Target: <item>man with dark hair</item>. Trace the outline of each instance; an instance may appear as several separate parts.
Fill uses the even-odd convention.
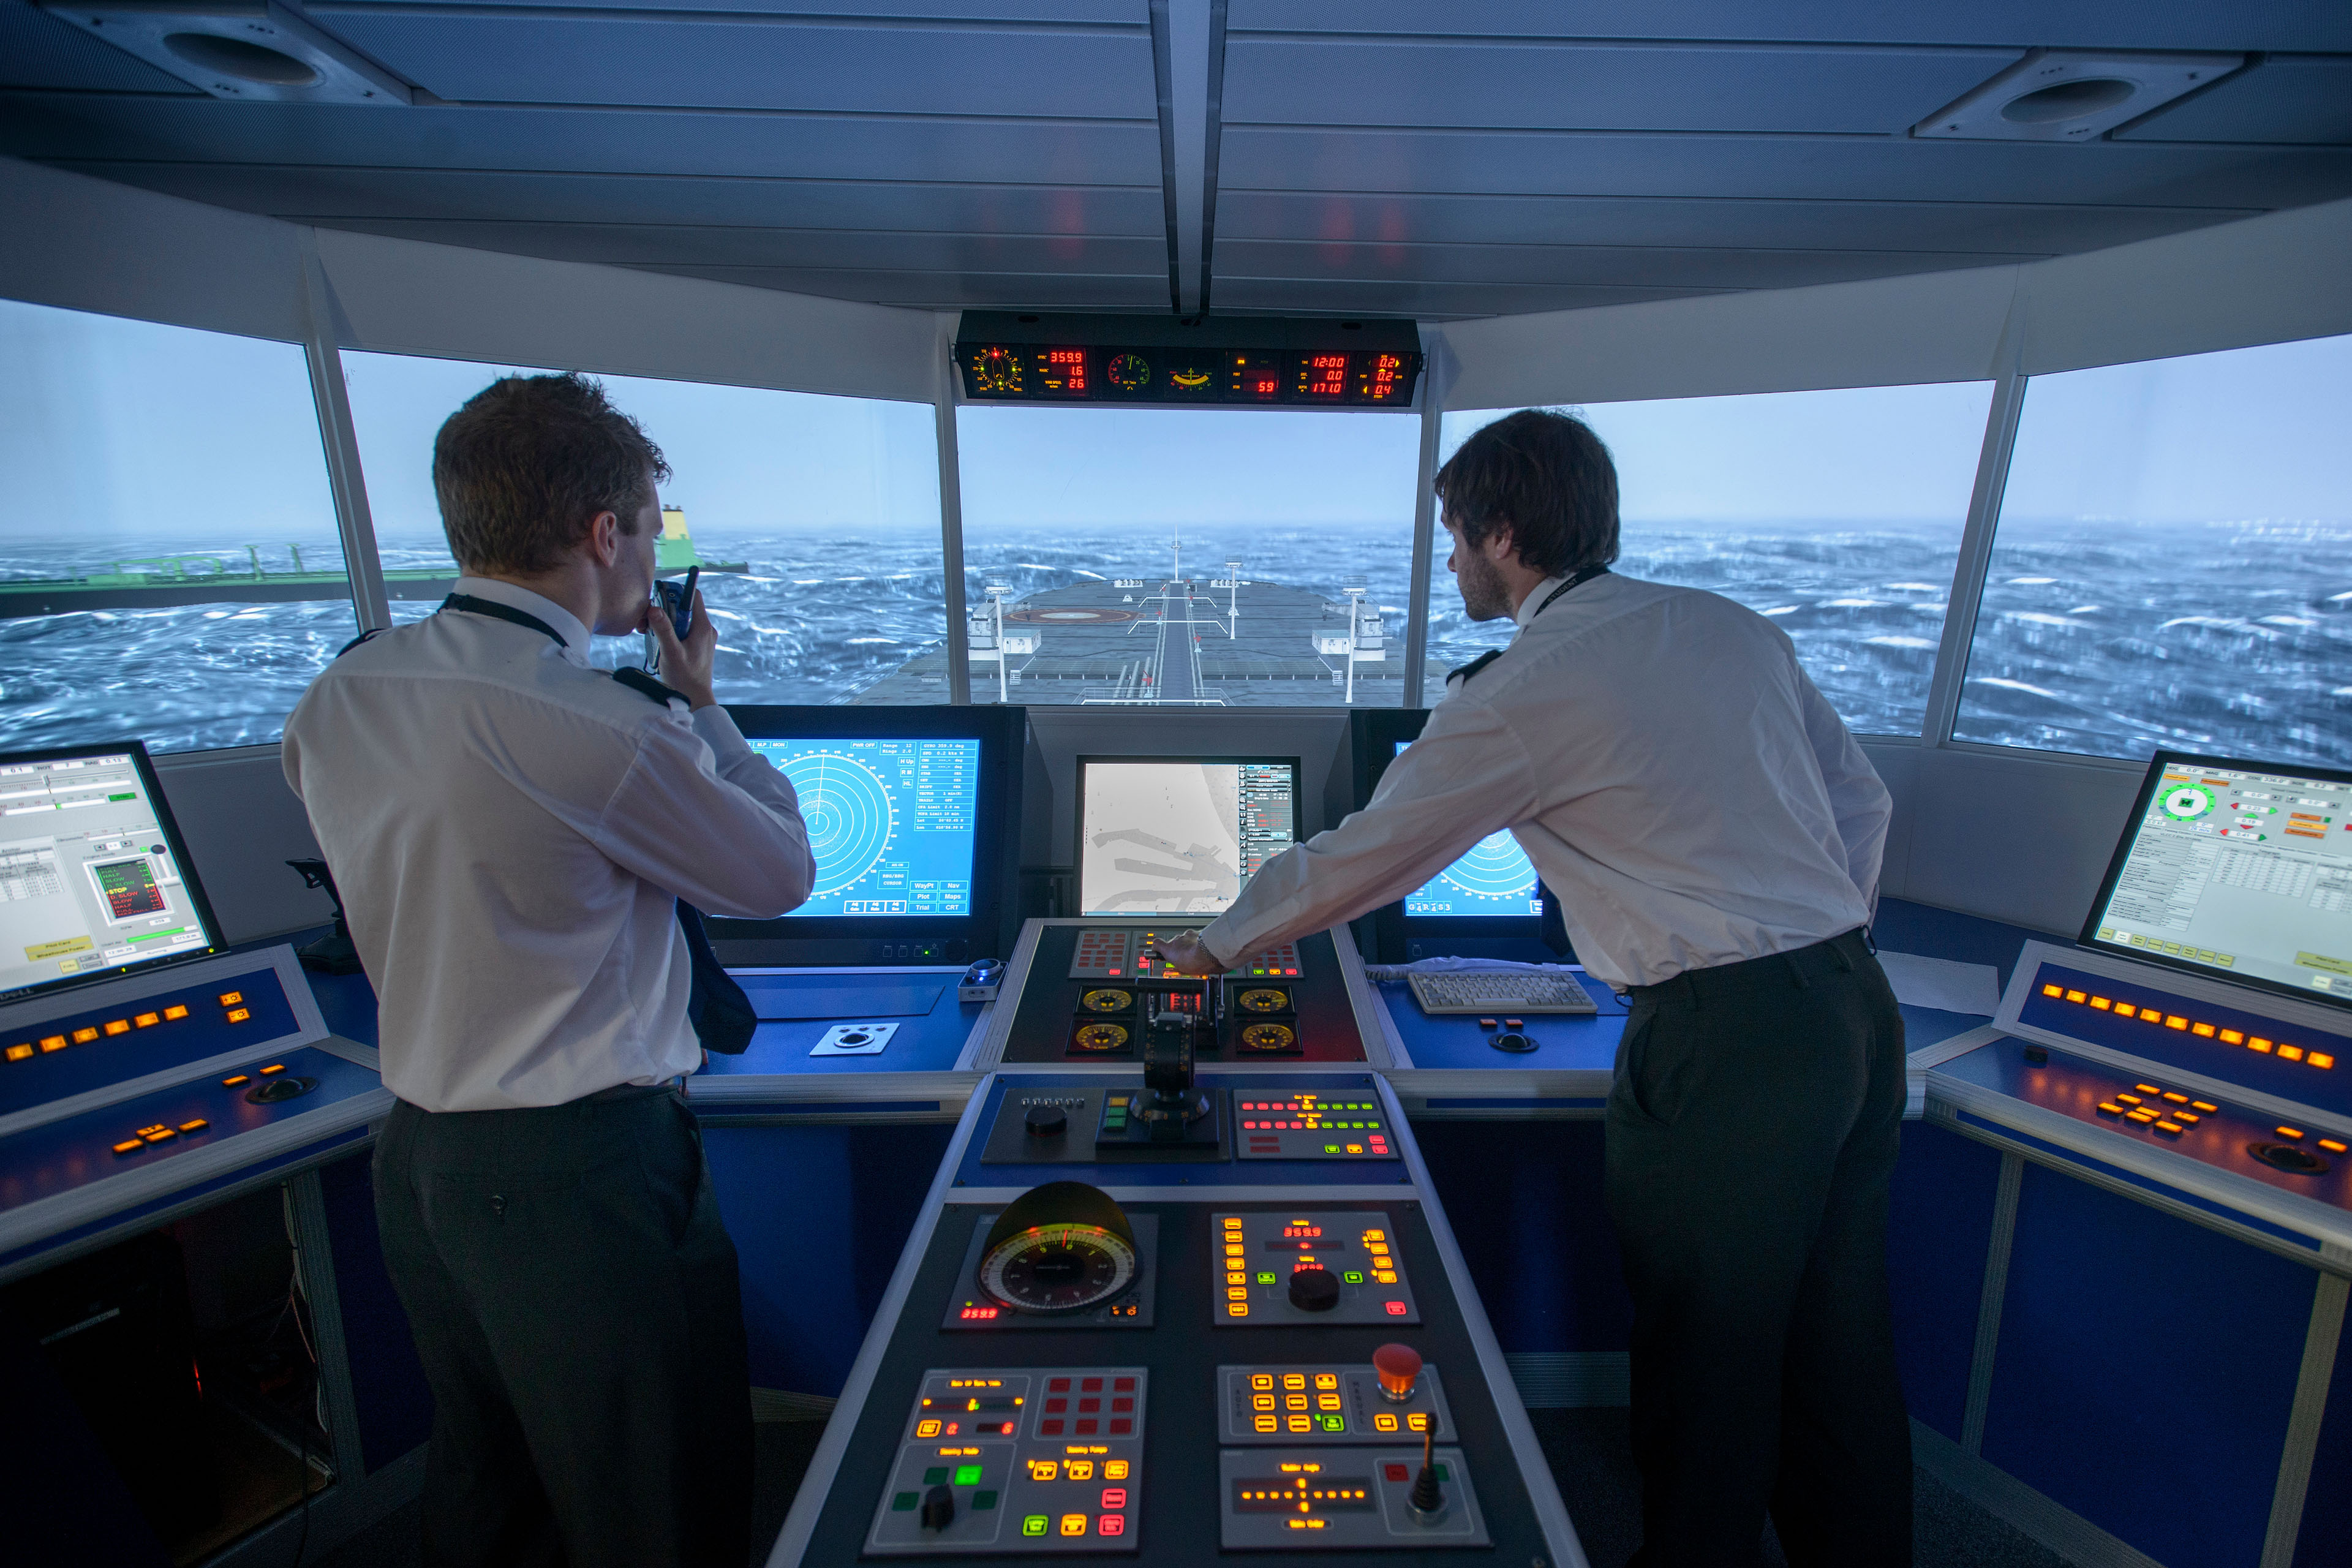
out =
[[[451,549],[465,571],[438,614],[356,644],[318,678],[287,722],[283,764],[342,892],[353,939],[378,996],[382,1070],[397,1100],[374,1154],[382,1242],[436,1400],[423,1504],[427,1563],[436,1565],[741,1566],[749,1552],[751,1427],[736,1253],[719,1215],[696,1122],[677,1086],[703,1059],[687,1014],[692,975],[677,900],[723,915],[765,919],[803,902],[814,874],[793,784],[749,748],[711,690],[715,633],[698,601],[685,642],[649,605],[665,462],[657,447],[588,380],[556,376],[499,380],[451,416],[435,442],[434,479]],[[658,701],[589,666],[590,635],[652,634],[670,690]]]
[[[1631,999],[1606,1117],[1607,1196],[1633,1303],[1633,1415],[1649,1568],[1754,1563],[1768,1511],[1791,1563],[1897,1568],[1910,1561],[1912,1474],[1885,1275],[1885,1232],[1906,1087],[1901,1016],[1867,937],[1892,803],[1869,763],[1773,624],[1722,596],[1619,576],[1616,475],[1605,447],[1580,421],[1541,410],[1517,413],[1475,432],[1436,476],[1457,582],[1473,619],[1515,618],[1516,640],[1454,673],[1420,737],[1391,765],[1367,809],[1264,866],[1224,915],[1166,950],[1183,973],[1216,973],[1245,952],[1327,927],[1403,897],[1491,832],[1509,827],[1551,890],[1585,968]]]

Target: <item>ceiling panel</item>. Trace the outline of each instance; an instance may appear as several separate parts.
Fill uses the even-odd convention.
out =
[[[1702,131],[1774,131],[1883,135],[1901,132],[2016,61],[2022,51],[1708,47],[1443,40],[1308,39],[1242,36],[1228,43],[1223,106],[1227,129],[1248,123]]]
[[[587,223],[754,226],[787,230],[904,230],[973,234],[1142,237],[1164,246],[1164,210],[1160,187],[1054,186],[836,182],[813,180],[618,175],[497,171],[385,170],[264,165],[70,161],[60,166],[226,207],[302,221],[344,218],[510,220],[552,224]]]
[[[1674,288],[1415,283],[1314,279],[1249,278],[1228,279],[1219,275],[1211,303],[1217,312],[1245,311],[1309,314],[1404,315],[1431,320],[1593,308],[1698,296],[1720,291]]]
[[[1882,0],[1448,0],[1441,5],[1416,0],[1229,0],[1229,28],[1399,35],[1507,36],[1557,37],[1884,43],[2205,50],[2352,50],[2352,8],[2331,0],[2215,4],[2209,0],[1940,0],[1935,4],[1892,4]]]
[[[769,16],[826,18],[901,19],[923,22],[1022,22],[1149,26],[1148,0],[1003,0],[975,5],[968,0],[828,0],[817,5],[793,5],[772,0],[496,0],[501,8],[709,13],[751,13]],[[312,18],[404,9],[446,8],[450,0],[313,0],[303,8]]]
[[[835,270],[1057,274],[1125,274],[1165,278],[1164,235],[1147,238],[1064,236],[977,236],[676,226],[338,218],[318,220],[322,226],[456,246],[625,266],[686,265],[812,268]]]
[[[893,272],[850,272],[817,269],[677,266],[646,268],[667,274],[918,309],[937,309],[1040,306],[1075,310],[1121,310],[1161,313],[1169,309],[1168,280],[1164,268],[1149,277]]]
[[[2117,135],[2123,141],[2352,144],[2352,57],[2273,58],[2215,85],[2211,89],[2161,110]]]
[[[838,112],[1126,118],[1158,122],[1150,34],[1136,28],[882,26],[752,16],[691,19],[654,15],[568,14],[556,23],[528,14],[369,10],[333,13],[334,31],[388,67],[441,98],[456,101],[829,110]]]
[[[227,103],[207,98],[98,100],[72,95],[0,94],[0,152],[28,158],[457,168],[767,176],[786,173],[806,178],[1159,186],[1160,162],[1157,125],[1055,124],[1043,121],[879,119],[680,111],[425,108],[400,110]]]
[[[2047,206],[2011,204],[1538,196],[1236,191],[1220,192],[1216,229],[1221,250],[1230,239],[1384,240],[1412,243],[1746,247],[1900,251],[1959,249],[2021,255],[2061,254],[2132,242],[2217,222],[2216,209],[2193,207]],[[2258,208],[2220,213],[2221,217],[2253,216]]]
[[[0,0],[0,87],[118,92],[142,92],[194,95],[197,89],[79,29],[47,15],[25,0]]]
[[[2012,262],[2016,256],[1962,252],[1898,252],[1563,246],[1486,246],[1235,240],[1220,237],[1215,252],[1221,291],[1228,276],[1334,280],[1730,289],[1780,288]]]
[[[2352,152],[2316,148],[2261,151],[2116,143],[2091,145],[1831,138],[1340,130],[1245,126],[1226,129],[1221,151],[1220,189],[1403,191],[1748,198],[1760,195],[1827,200],[1970,201],[2275,208],[2352,195]]]

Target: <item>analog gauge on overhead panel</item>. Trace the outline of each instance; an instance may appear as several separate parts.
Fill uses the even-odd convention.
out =
[[[989,345],[970,352],[969,360],[971,395],[1015,396],[1024,394],[1023,352],[999,345]]]
[[[1163,395],[1172,401],[1191,400],[1215,401],[1220,392],[1218,365],[1213,359],[1185,359],[1163,364],[1164,385]]]
[[[1109,359],[1105,373],[1107,380],[1119,391],[1131,394],[1142,391],[1150,385],[1154,372],[1150,362],[1141,355],[1131,351],[1119,353]]]

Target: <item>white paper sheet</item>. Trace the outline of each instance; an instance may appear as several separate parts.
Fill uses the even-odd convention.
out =
[[[2000,997],[1997,969],[1990,966],[1881,950],[1878,957],[1898,999],[1903,1004],[1964,1014],[1990,1016],[1998,1010]]]

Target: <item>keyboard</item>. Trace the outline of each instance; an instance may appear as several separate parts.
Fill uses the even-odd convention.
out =
[[[1406,978],[1423,1013],[1430,1015],[1598,1014],[1597,1003],[1580,983],[1566,975],[1503,972],[1472,972],[1457,973],[1410,974]]]

